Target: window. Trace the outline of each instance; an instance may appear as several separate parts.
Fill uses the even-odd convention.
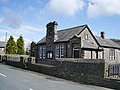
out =
[[[60,58],[63,58],[64,56],[64,45],[60,45]]]
[[[53,52],[52,51],[48,51],[47,56],[48,59],[52,59],[53,57]]]
[[[88,40],[88,34],[85,34],[85,40]]]
[[[40,47],[39,52],[39,57],[42,58],[42,47]]]
[[[109,60],[114,60],[115,58],[115,50],[114,49],[110,49],[109,54]]]
[[[44,46],[43,48],[43,58],[45,59],[46,54],[46,50]]]
[[[59,58],[59,45],[57,45],[56,48],[56,58]]]

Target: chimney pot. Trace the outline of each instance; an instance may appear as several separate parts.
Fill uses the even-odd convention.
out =
[[[101,35],[101,36],[104,40],[105,38],[105,34],[102,30]]]

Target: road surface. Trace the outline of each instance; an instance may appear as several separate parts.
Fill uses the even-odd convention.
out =
[[[0,90],[111,90],[106,88],[100,87],[89,85],[84,85],[72,82],[58,78],[53,77],[39,73],[34,72],[26,70],[21,69],[6,65],[0,64]]]

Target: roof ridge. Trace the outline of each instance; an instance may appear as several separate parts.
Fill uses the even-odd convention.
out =
[[[57,32],[68,30],[70,30],[76,28],[87,26],[87,24],[82,25],[78,26],[77,26],[70,28],[59,30]]]

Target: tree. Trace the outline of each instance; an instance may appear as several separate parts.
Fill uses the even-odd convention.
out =
[[[10,37],[6,45],[6,54],[17,54],[17,46],[15,41],[14,40],[13,36],[10,36]]]
[[[20,35],[20,36],[17,40],[17,47],[18,49],[17,54],[21,55],[25,54],[24,43],[24,41],[22,35]]]

